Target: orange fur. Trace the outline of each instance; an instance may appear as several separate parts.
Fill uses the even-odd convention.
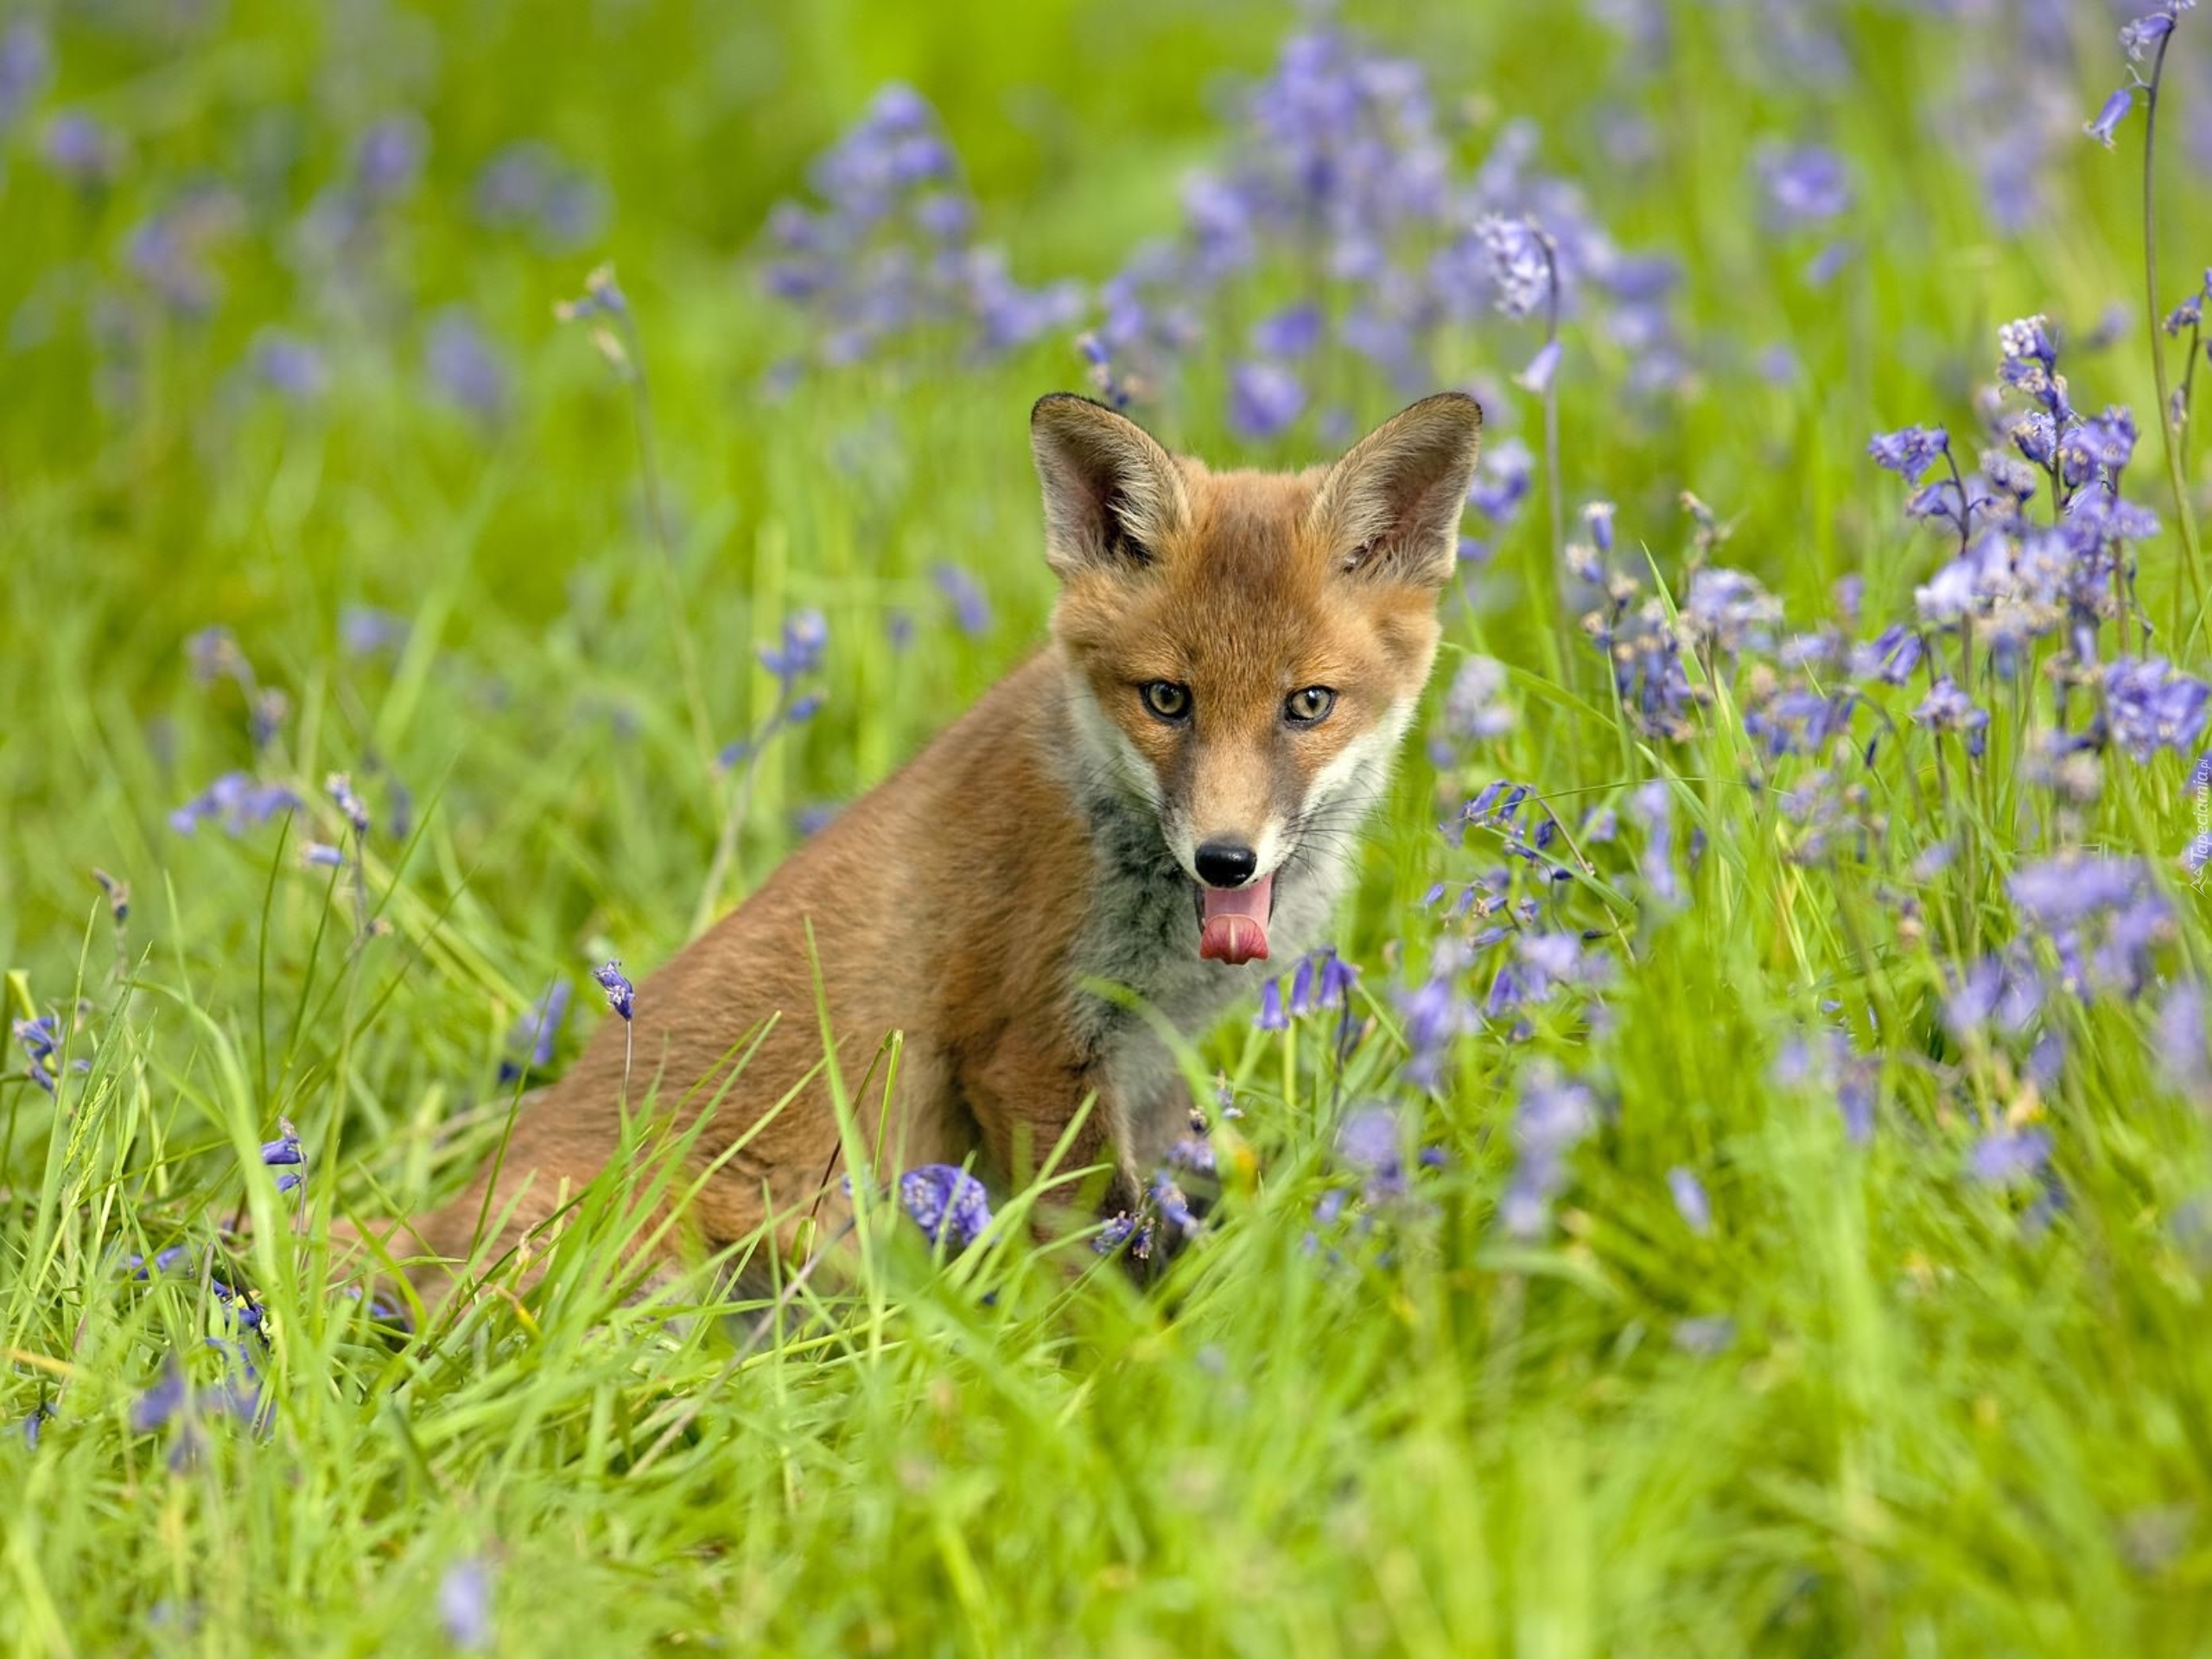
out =
[[[688,1228],[711,1245],[749,1238],[772,1215],[784,1245],[800,1217],[841,1214],[839,1135],[824,1082],[809,929],[847,1079],[856,1081],[890,1032],[906,1045],[878,1169],[979,1158],[999,1179],[1024,1179],[1061,1142],[1087,1098],[1097,1096],[1063,1167],[1112,1166],[1108,1209],[1134,1205],[1141,1167],[1187,1108],[1163,1053],[1140,1020],[1083,988],[1084,976],[1117,976],[1188,1031],[1267,971],[1198,961],[1191,838],[1274,836],[1285,946],[1314,944],[1344,874],[1344,837],[1372,800],[1435,653],[1434,596],[1449,571],[1480,417],[1470,400],[1446,396],[1414,406],[1332,467],[1290,475],[1220,473],[1168,455],[1128,421],[1078,398],[1046,398],[1032,418],[1046,497],[1047,552],[1064,584],[1052,640],[899,771],[797,850],[751,898],[645,981],[638,991],[628,1090],[691,1125],[716,1093],[731,1052],[774,1017],[744,1071],[701,1127],[690,1162],[702,1169],[745,1139],[689,1206]],[[609,1018],[566,1077],[524,1105],[503,1164],[410,1230],[431,1255],[465,1258],[482,1211],[507,1219],[475,1259],[499,1255],[601,1172],[619,1148],[626,1032]],[[1189,687],[1194,716],[1175,729],[1145,711],[1136,689],[1154,679]],[[1335,712],[1308,729],[1284,724],[1283,699],[1309,684],[1336,690]],[[873,1138],[880,1093],[863,1097],[855,1115]]]

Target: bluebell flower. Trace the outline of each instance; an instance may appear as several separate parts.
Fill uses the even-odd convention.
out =
[[[1611,501],[1592,501],[1584,505],[1581,512],[1582,520],[1599,556],[1609,557],[1614,552],[1616,507]]]
[[[551,982],[540,999],[519,1017],[509,1034],[509,1046],[521,1048],[524,1057],[522,1063],[502,1062],[501,1081],[509,1081],[529,1071],[541,1071],[550,1065],[560,1030],[565,1020],[571,998],[570,984],[564,977]]]
[[[1686,1167],[1677,1166],[1668,1170],[1667,1179],[1671,1196],[1679,1214],[1693,1233],[1701,1237],[1709,1234],[1712,1224],[1709,1199],[1702,1185],[1694,1173]]]
[[[0,37],[0,132],[11,125],[19,114],[41,94],[52,78],[52,51],[45,24],[36,16],[22,15],[12,20]]]
[[[1944,999],[1943,1020],[1954,1033],[1965,1037],[1986,1029],[1998,1034],[2016,1035],[2024,1032],[2041,1011],[2046,993],[2042,977],[2028,951],[2016,944],[1999,955],[1983,957],[1966,967],[1955,988]]]
[[[1783,615],[1782,604],[1754,578],[1743,572],[1717,566],[1707,566],[1694,571],[1681,607],[1681,620],[1692,642],[1701,650],[1717,649],[1732,654],[1769,650]]]
[[[632,1020],[634,1009],[635,986],[620,972],[620,959],[611,959],[593,971],[593,977],[605,992],[609,1008],[626,1021]]]
[[[1296,359],[1310,353],[1321,340],[1324,321],[1320,307],[1309,300],[1293,304],[1262,319],[1251,331],[1252,347],[1267,357]]]
[[[1853,679],[1902,686],[1922,662],[1925,647],[1920,633],[1903,625],[1893,625],[1872,641],[1852,647],[1849,660],[1849,673]]]
[[[1999,380],[2032,398],[2054,417],[2069,413],[2063,380],[2056,374],[2056,353],[2044,316],[2038,315],[2010,321],[1999,328]]]
[[[111,183],[121,169],[122,149],[114,134],[103,124],[83,111],[69,110],[57,112],[48,123],[41,142],[42,158],[55,173],[82,189]]]
[[[932,1163],[902,1173],[897,1187],[901,1207],[932,1243],[947,1243],[955,1253],[969,1249],[982,1237],[992,1221],[988,1192],[981,1182],[957,1166]]]
[[[410,112],[400,112],[379,119],[363,134],[356,147],[354,159],[355,182],[363,194],[372,199],[395,199],[410,191],[422,172],[429,145],[429,130],[420,118]]]
[[[2212,705],[2212,686],[2173,669],[2164,658],[2120,658],[2103,669],[2104,707],[2101,718],[2113,740],[2139,763],[2147,763],[2159,747],[2183,751],[2194,745],[2205,729],[2209,705]]]
[[[1948,674],[1936,680],[1923,701],[1912,711],[1912,721],[1934,731],[1963,735],[1969,755],[1978,759],[1983,753],[1989,713],[1977,706]]]
[[[1495,444],[1484,446],[1468,495],[1468,506],[1500,525],[1510,522],[1531,492],[1535,459],[1527,445],[1510,436]]]
[[[1232,430],[1246,441],[1255,442],[1274,438],[1294,424],[1306,405],[1306,390],[1294,372],[1281,365],[1262,360],[1244,360],[1233,365],[1230,370],[1230,423]]]
[[[430,320],[423,346],[423,365],[433,386],[448,402],[484,423],[497,423],[505,415],[512,398],[512,378],[505,361],[467,308],[455,306],[441,309]]]
[[[1126,1249],[1132,1258],[1141,1262],[1149,1259],[1154,1242],[1155,1224],[1150,1215],[1132,1215],[1125,1211],[1107,1220],[1093,1241],[1093,1249],[1098,1255],[1110,1255]]]
[[[1256,1029],[1266,1031],[1284,1031],[1289,1029],[1289,1020],[1284,1007],[1280,979],[1269,979],[1262,986],[1259,1007],[1254,1023]]]
[[[56,1093],[55,1072],[51,1064],[60,1041],[57,1017],[50,1014],[12,1021],[11,1033],[25,1052],[28,1074],[42,1090],[50,1095]]]
[[[181,1364],[173,1352],[166,1362],[160,1379],[135,1400],[129,1418],[132,1432],[143,1433],[162,1427],[171,1421],[188,1404],[188,1390]]]
[[[1554,336],[1541,347],[1525,367],[1514,377],[1515,384],[1534,395],[1541,397],[1549,392],[1563,353],[1562,341]]]
[[[343,867],[346,861],[344,853],[340,848],[323,842],[310,840],[302,843],[301,856],[303,863],[312,867],[336,868]]]
[[[2163,6],[2124,25],[2119,32],[2119,41],[2131,62],[2141,63],[2158,44],[2171,33],[2177,21],[2173,11],[2194,4],[2194,0],[2177,0],[2175,5]]]
[[[2160,1068],[2171,1086],[2185,1099],[2200,1102],[2212,1096],[2212,1048],[2208,1047],[2205,999],[2197,983],[2184,979],[2175,985],[2164,1001],[2156,1017],[2154,1050]]]
[[[2010,877],[2006,887],[2023,920],[2050,941],[2069,987],[2080,993],[2103,987],[2133,997],[2150,978],[2153,950],[2172,932],[2173,918],[2170,905],[2155,884],[2144,860],[2074,851],[2022,864]]]
[[[1336,1141],[1336,1155],[1346,1168],[1362,1178],[1366,1201],[1373,1205],[1404,1198],[1408,1190],[1404,1159],[1402,1126],[1397,1114],[1386,1105],[1376,1104],[1360,1108],[1348,1116],[1339,1128]]]
[[[1190,1116],[1188,1133],[1170,1144],[1163,1158],[1166,1167],[1209,1180],[1217,1174],[1217,1154],[1208,1134],[1205,1116],[1194,1110]]]
[[[482,1560],[471,1557],[454,1563],[441,1576],[435,1597],[440,1623],[448,1642],[461,1652],[488,1650],[494,1644],[495,1630],[493,1616],[493,1586],[491,1570]]]
[[[1970,1155],[1969,1168],[1974,1179],[1983,1184],[2000,1187],[2016,1185],[2040,1176],[2050,1162],[2053,1138],[2046,1128],[2031,1128],[2023,1129],[1998,1129],[1978,1140]]]
[[[297,1166],[302,1162],[301,1141],[295,1128],[288,1119],[279,1117],[280,1135],[277,1140],[264,1144],[260,1149],[261,1162],[269,1166]]]
[[[1442,705],[1442,728],[1456,741],[1471,743],[1493,741],[1512,732],[1516,722],[1516,711],[1504,695],[1507,674],[1504,666],[1491,658],[1470,654],[1455,672]]]
[[[972,572],[961,566],[944,561],[934,567],[932,577],[940,592],[951,602],[957,624],[967,639],[978,640],[988,637],[993,626],[993,613],[988,595]]]
[[[1852,204],[1848,175],[1843,158],[1833,150],[1815,144],[1786,147],[1769,144],[1761,149],[1755,160],[1770,210],[1785,226],[1795,227],[1821,224],[1843,214]]]
[[[2134,86],[2121,86],[2111,95],[2094,115],[2082,124],[2082,130],[2108,149],[2117,148],[2113,142],[2113,137],[2134,105]]]
[[[1498,1205],[1501,1222],[1510,1236],[1528,1241],[1540,1236],[1548,1223],[1553,1199],[1566,1180],[1566,1156],[1598,1123],[1598,1102],[1588,1086],[1545,1068],[1524,1080],[1512,1121],[1512,1135],[1517,1156],[1514,1173]]]
[[[282,329],[265,329],[254,340],[251,359],[255,375],[268,387],[297,404],[317,400],[327,387],[328,372],[321,352],[302,338]]]
[[[365,836],[370,830],[372,820],[367,806],[353,791],[348,772],[331,772],[325,779],[326,792],[340,814],[357,836]]]
[[[820,611],[810,608],[797,612],[784,621],[778,645],[760,647],[759,659],[788,691],[798,680],[819,669],[825,655],[829,635],[826,621]]]
[[[118,929],[127,923],[130,912],[130,891],[129,883],[112,875],[104,870],[95,868],[91,874],[109,901],[112,921]]]
[[[1492,213],[1478,220],[1473,230],[1486,263],[1486,271],[1497,309],[1511,318],[1527,317],[1552,300],[1554,279],[1551,242],[1535,224],[1526,219],[1512,219]]]
[[[1949,439],[1945,429],[1910,426],[1893,432],[1874,435],[1868,447],[1868,453],[1880,467],[1897,473],[1906,483],[1916,485],[1925,474],[1949,448]]]

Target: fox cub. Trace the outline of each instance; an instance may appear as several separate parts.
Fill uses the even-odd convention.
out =
[[[624,1100],[712,1113],[690,1154],[698,1169],[720,1163],[687,1210],[687,1230],[711,1247],[750,1238],[766,1223],[785,1248],[802,1217],[843,1215],[839,1132],[824,1082],[814,962],[846,1077],[863,1071],[888,1032],[905,1036],[889,1112],[872,1096],[860,1115],[877,1172],[976,1155],[986,1172],[1016,1181],[1034,1172],[1081,1118],[1058,1168],[1110,1168],[1102,1212],[1136,1210],[1140,1177],[1182,1130],[1190,1105],[1179,1073],[1145,1016],[1096,985],[1120,986],[1185,1033],[1198,1030],[1279,962],[1318,944],[1348,876],[1351,833],[1378,798],[1430,671],[1483,420],[1474,400],[1447,393],[1414,403],[1331,464],[1292,474],[1219,471],[1171,453],[1121,414],[1072,394],[1045,397],[1030,417],[1050,565],[1060,585],[1050,642],[906,765],[795,852],[748,900],[680,953],[638,991],[633,1029],[607,1020],[569,1072],[522,1107],[505,1154],[449,1205],[387,1238],[395,1254],[489,1264],[552,1217],[616,1154]]]

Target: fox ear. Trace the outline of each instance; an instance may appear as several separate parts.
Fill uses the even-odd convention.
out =
[[[1432,588],[1442,587],[1456,567],[1458,527],[1475,469],[1483,417],[1474,399],[1455,392],[1433,395],[1404,410],[1361,441],[1327,472],[1309,509],[1308,531],[1323,539],[1342,570]]]
[[[1063,580],[1085,569],[1137,570],[1155,562],[1164,538],[1187,516],[1181,476],[1169,453],[1135,423],[1091,400],[1065,393],[1048,395],[1033,406],[1031,419],[1032,446],[1043,490],[1048,563]]]

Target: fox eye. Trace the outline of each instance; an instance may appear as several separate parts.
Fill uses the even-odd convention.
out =
[[[1148,711],[1163,721],[1179,722],[1187,717],[1191,706],[1191,696],[1187,687],[1177,683],[1154,680],[1140,687],[1140,693]]]
[[[1337,695],[1331,688],[1315,686],[1303,689],[1293,694],[1286,702],[1285,716],[1293,725],[1309,726],[1317,724],[1326,718],[1333,708]]]

